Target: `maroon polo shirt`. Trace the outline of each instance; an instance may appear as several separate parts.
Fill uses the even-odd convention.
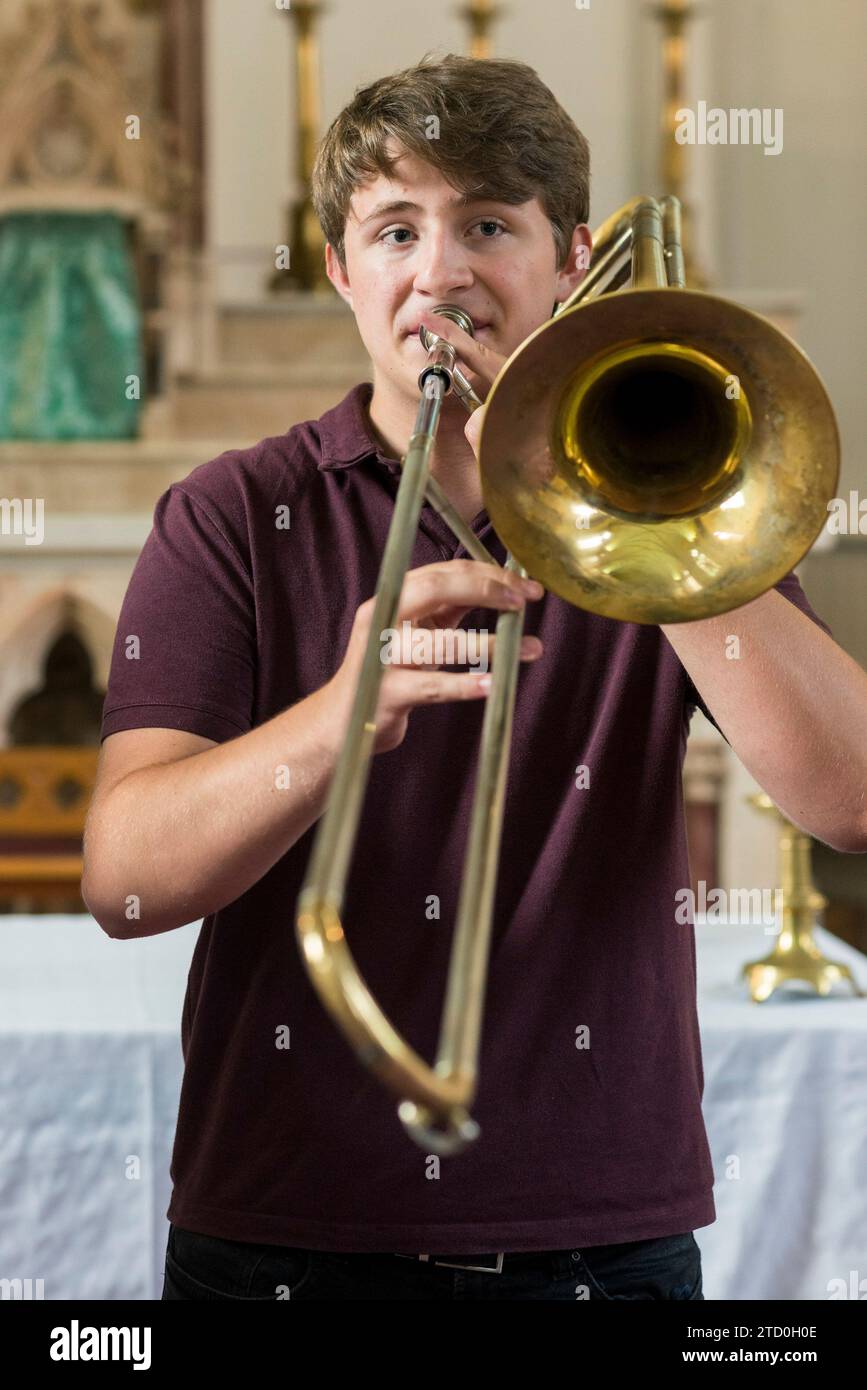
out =
[[[544,656],[520,671],[474,1116],[482,1136],[459,1156],[433,1161],[404,1133],[392,1096],[362,1067],[320,1003],[301,963],[293,924],[315,826],[245,894],[204,919],[194,951],[181,1025],[185,1067],[172,1165],[173,1193],[167,1215],[178,1226],[224,1238],[351,1252],[448,1252],[527,1251],[630,1241],[688,1231],[714,1222],[713,1173],[701,1108],[703,1076],[696,1008],[694,930],[675,921],[677,891],[690,885],[680,769],[696,690],[659,628],[598,617],[549,594],[526,608],[526,630],[543,639]],[[237,738],[321,687],[341,663],[356,608],[374,591],[401,470],[374,440],[366,412],[372,388],[364,382],[321,418],[205,463],[161,496],[120,612],[101,735],[138,727],[178,728],[221,742]],[[435,1052],[479,750],[483,701],[418,708],[400,748],[375,756],[344,907],[348,939],[363,975],[397,1028],[430,1061]],[[412,568],[467,553],[426,503],[412,554]],[[776,587],[824,630],[792,573]],[[483,511],[472,527],[502,563],[506,554]],[[496,613],[468,612],[463,626],[493,629]],[[126,658],[126,635],[140,638],[140,659]],[[575,786],[580,765],[589,769],[589,786]],[[274,1045],[287,1028],[289,1047]]]

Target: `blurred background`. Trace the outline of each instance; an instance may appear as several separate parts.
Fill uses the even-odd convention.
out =
[[[350,312],[323,279],[321,239],[306,194],[316,140],[358,86],[434,51],[521,58],[537,70],[591,142],[593,226],[638,191],[679,193],[688,214],[688,280],[765,314],[799,341],[822,375],[838,415],[843,449],[840,498],[867,496],[867,405],[863,384],[867,323],[857,289],[867,218],[863,155],[867,10],[858,0],[586,0],[470,0],[433,7],[425,0],[63,0],[3,0],[0,24],[0,908],[6,1031],[62,1058],[105,1006],[104,1032],[130,1060],[117,1029],[151,1037],[135,1077],[153,1101],[149,1144],[153,1185],[136,1218],[149,1233],[144,1266],[138,1235],[116,1245],[109,1274],[59,1276],[82,1297],[158,1297],[167,1156],[176,1102],[180,1005],[194,927],[146,942],[108,943],[80,901],[81,837],[98,751],[102,701],[120,604],[160,493],[204,461],[321,414],[371,371]],[[684,772],[694,885],[764,889],[780,885],[779,824],[747,803],[757,787],[713,727],[695,713]],[[860,535],[856,512],[847,534],[825,532],[797,571],[808,597],[841,646],[867,668],[867,514]],[[0,1150],[0,1210],[13,1211],[20,1265],[56,1202],[70,1200],[69,1151],[25,1146],[41,1123],[34,1113],[17,1149]],[[811,865],[834,948],[867,951],[867,859],[814,844]],[[759,145],[678,145],[674,111],[697,105],[782,111],[783,149],[770,155]],[[128,1219],[129,1191],[109,1199],[91,1171],[92,1136],[74,1146],[78,1204],[99,1228]],[[39,1018],[23,1000],[33,976],[34,940],[48,1013]],[[140,1117],[130,1111],[119,1130],[133,1155],[141,1149]],[[746,1279],[750,1260],[742,1245],[718,1284]],[[861,1004],[837,1002],[833,1027]],[[106,1073],[107,1097],[130,1092]],[[782,1291],[727,1296],[822,1297]],[[75,1085],[61,1066],[57,1086]]]

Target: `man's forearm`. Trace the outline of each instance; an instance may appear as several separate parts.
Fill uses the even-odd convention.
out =
[[[110,935],[125,938],[151,935],[183,925],[233,901],[260,879],[322,814],[338,753],[334,703],[326,686],[247,734],[171,763],[149,766],[130,773],[108,792],[88,829],[88,839],[99,840],[99,860],[109,881],[88,889],[88,906]]]
[[[823,631],[778,591],[772,590],[747,604],[719,617],[683,624],[664,625],[662,629],[739,758],[767,793],[798,826],[840,851],[867,852],[867,674]]]

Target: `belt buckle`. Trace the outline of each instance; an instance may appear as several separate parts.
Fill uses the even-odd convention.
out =
[[[500,1274],[503,1268],[504,1252],[499,1252],[491,1257],[496,1261],[495,1265],[481,1266],[462,1263],[456,1263],[434,1258],[433,1263],[440,1266],[479,1272],[493,1273]],[[431,1258],[423,1256],[419,1258]]]

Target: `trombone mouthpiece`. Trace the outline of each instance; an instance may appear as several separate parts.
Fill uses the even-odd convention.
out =
[[[419,337],[428,354],[428,361],[418,377],[419,388],[423,390],[427,379],[434,374],[444,382],[444,395],[455,386],[455,377],[459,378],[462,389],[457,392],[463,400],[469,386],[456,367],[456,351],[452,345],[420,324]],[[437,306],[430,312],[449,319],[473,337],[474,326],[470,317],[458,306],[446,303]]]
[[[437,306],[430,312],[449,319],[471,336],[474,336],[474,326],[472,320],[466,312],[457,306],[446,303]],[[422,325],[419,328],[419,337],[424,347],[429,350],[439,341],[438,336]]]

